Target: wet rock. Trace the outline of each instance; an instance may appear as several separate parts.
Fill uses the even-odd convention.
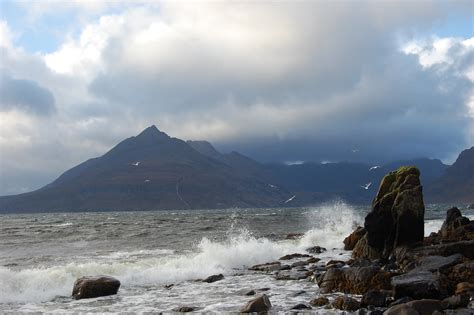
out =
[[[298,239],[304,236],[304,233],[290,233],[285,236],[285,239]]]
[[[312,254],[319,254],[327,250],[326,248],[318,246],[312,246],[314,247],[307,248],[306,251]]]
[[[391,277],[391,273],[380,269],[379,267],[372,266],[368,267],[330,268],[323,276],[319,284],[322,293],[339,292],[358,294],[363,294],[372,289],[385,290],[391,289],[390,279]]]
[[[240,311],[242,313],[258,313],[265,312],[269,311],[272,306],[270,301],[267,295],[263,294],[249,301]]]
[[[101,275],[103,276],[88,276],[79,278],[75,281],[72,294],[73,298],[78,299],[92,298],[117,294],[120,284],[119,280],[110,276]]]
[[[455,283],[464,282],[468,282],[474,284],[474,261],[468,261],[470,262],[465,262],[457,265],[453,267],[449,275],[449,278],[453,280]]]
[[[370,290],[364,294],[361,300],[361,305],[364,306],[369,306],[382,307],[386,305],[386,301],[389,294],[387,292],[375,290]]]
[[[465,282],[461,282],[456,285],[455,293],[456,295],[464,293],[468,293],[469,292],[474,291],[474,283]]]
[[[298,304],[294,306],[290,309],[293,310],[305,310],[312,309],[312,307],[304,304]]]
[[[312,257],[306,260],[307,265],[308,264],[311,264],[319,262],[321,260],[320,258]]]
[[[474,240],[468,240],[466,241],[458,241],[449,243],[445,243],[429,246],[422,246],[410,249],[402,248],[396,253],[397,261],[401,261],[405,259],[414,259],[409,257],[434,256],[448,256],[456,254],[460,254],[469,259],[474,259]]]
[[[470,301],[470,295],[465,293],[461,294],[455,295],[449,297],[442,300],[441,305],[442,309],[454,309],[463,307],[467,307]]]
[[[431,315],[436,311],[440,311],[442,310],[441,305],[441,301],[433,299],[422,299],[420,300],[416,300],[409,302],[406,303],[406,305],[412,308],[416,311],[421,315]]]
[[[468,207],[468,209],[474,209],[474,202],[472,205],[471,203]]]
[[[447,215],[445,220],[442,225],[439,234],[444,238],[457,238],[456,231],[458,228],[469,224],[470,220],[466,217],[462,216],[462,215],[459,209],[455,207],[447,210]]]
[[[296,258],[308,258],[312,257],[311,255],[296,253],[292,254],[289,254],[279,258],[279,260],[288,260]]]
[[[305,279],[311,276],[312,274],[313,273],[306,270],[298,271],[300,270],[289,270],[287,271],[281,271],[276,274],[275,274],[274,278],[277,280],[300,280]]]
[[[171,311],[176,312],[184,313],[188,312],[192,312],[198,309],[197,307],[185,306],[182,306],[175,308]]]
[[[406,305],[407,304],[399,304],[394,306],[393,306],[386,310],[383,314],[384,315],[419,315],[419,314],[416,310],[411,307]]]
[[[292,294],[290,295],[294,297],[307,293],[306,292],[305,290],[301,290],[301,291],[296,292]]]
[[[446,271],[448,268],[462,262],[462,255],[458,254],[455,254],[447,257],[439,256],[427,256],[423,257],[418,260],[417,265],[415,269],[417,271],[429,271],[433,272],[437,271],[442,272]]]
[[[421,184],[419,179],[420,173],[418,169],[414,167],[400,167],[397,171],[391,172],[384,177],[380,185],[377,195],[372,204],[372,210],[365,218],[364,227],[367,231],[354,248],[353,255],[355,258],[362,257],[366,257],[371,259],[383,257],[388,258],[391,254],[394,248],[401,246],[410,246],[423,241],[424,231],[424,207]]]
[[[319,307],[322,306],[329,304],[329,299],[325,297],[321,296],[313,299],[309,302],[310,305]]]
[[[401,304],[404,304],[413,300],[411,297],[403,297],[401,298],[400,298],[396,300],[389,304],[390,307]]]
[[[236,292],[238,295],[251,296],[255,295],[256,293],[256,291],[252,289],[251,290],[247,289],[242,289],[244,290],[240,290]]]
[[[349,236],[345,238],[343,242],[344,244],[344,249],[347,250],[353,250],[359,240],[364,236],[366,232],[365,228],[358,226]]]
[[[262,271],[269,272],[277,270],[280,270],[281,266],[281,263],[277,261],[278,262],[273,262],[262,264],[255,265],[249,268],[249,270],[258,271]]]
[[[397,299],[406,296],[412,297],[414,299],[425,299],[423,298],[436,299],[443,298],[446,294],[441,286],[439,276],[427,271],[422,271],[418,272],[417,271],[392,277],[391,281],[394,291],[394,297]]]
[[[207,279],[202,280],[202,282],[211,283],[222,280],[223,278],[224,280],[224,276],[221,274],[216,274],[218,275],[213,275],[206,278]]]
[[[360,303],[356,300],[350,297],[346,296],[339,296],[333,301],[332,306],[337,309],[341,310],[350,311],[355,311],[361,307]]]
[[[343,261],[339,260],[329,260],[326,264],[326,266],[335,265],[344,265],[347,264]]]
[[[291,264],[291,268],[293,268],[307,265],[308,263],[305,261],[296,261],[298,262],[293,262],[295,263]]]

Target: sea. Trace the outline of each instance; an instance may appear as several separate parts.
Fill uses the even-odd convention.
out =
[[[333,259],[343,260],[349,259],[351,252],[343,250],[343,239],[361,224],[371,206],[352,206],[339,200],[313,207],[265,209],[234,209],[177,211],[115,212],[17,214],[0,214],[0,312],[90,313],[94,312],[107,313],[128,312],[132,313],[161,312],[167,313],[180,306],[197,307],[199,312],[226,313],[238,312],[243,305],[253,297],[243,294],[251,289],[267,294],[273,306],[272,313],[288,313],[295,304],[306,303],[318,295],[318,285],[307,280],[276,280],[272,275],[247,270],[252,265],[274,261],[285,254],[302,253],[309,247],[318,245],[328,249],[317,256],[324,262]],[[92,299],[74,300],[71,295],[74,282],[78,277],[103,274],[112,276],[122,281],[118,295]],[[425,235],[438,230],[444,220],[446,211],[451,205],[426,205]],[[212,283],[195,281],[216,274],[224,274],[223,280]],[[474,210],[470,210],[464,205],[457,205],[467,217],[474,218]],[[313,309],[307,312],[327,314],[327,309]],[[302,233],[301,238],[287,238],[290,233]]]

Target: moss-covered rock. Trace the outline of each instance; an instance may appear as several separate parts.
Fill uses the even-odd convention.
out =
[[[410,166],[401,167],[395,171],[388,174],[384,177],[380,185],[379,190],[372,204],[372,211],[365,217],[364,227],[367,232],[359,241],[354,248],[353,256],[357,258],[362,257],[366,257],[371,259],[382,258],[388,258],[392,253],[393,249],[399,246],[409,246],[423,241],[424,231],[424,212],[425,210],[423,201],[422,188],[420,181],[420,171],[415,167]]]

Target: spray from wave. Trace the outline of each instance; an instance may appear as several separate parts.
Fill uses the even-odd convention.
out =
[[[304,252],[306,248],[317,245],[330,249],[343,247],[342,241],[363,219],[354,209],[341,201],[308,209],[305,213],[304,219],[309,229],[301,239],[274,241],[264,237],[257,238],[244,227],[238,227],[231,223],[225,240],[217,241],[204,237],[186,254],[177,254],[173,249],[156,251],[118,252],[111,255],[108,260],[103,257],[92,257],[89,263],[73,263],[45,268],[35,268],[16,270],[0,267],[0,303],[49,301],[58,296],[69,296],[74,282],[77,278],[86,275],[108,274],[117,277],[126,287],[159,285],[203,278],[213,274],[222,273],[228,275],[252,265],[273,261],[284,255],[297,252]]]

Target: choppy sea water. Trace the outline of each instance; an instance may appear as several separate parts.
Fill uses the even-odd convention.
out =
[[[304,253],[306,248],[317,245],[325,247],[329,250],[317,256],[323,261],[331,259],[348,259],[351,253],[343,250],[342,240],[363,220],[370,207],[350,206],[340,201],[315,207],[284,209],[237,209],[181,211],[67,213],[0,215],[0,312],[12,311],[25,312],[168,312],[179,306],[198,306],[200,312],[236,312],[252,297],[244,296],[241,292],[252,289],[269,288],[266,292],[273,305],[273,312],[286,312],[297,303],[307,303],[319,293],[317,285],[306,280],[276,280],[270,275],[247,271],[247,267],[276,260],[283,255],[297,252]],[[106,274],[118,278],[122,283],[118,295],[77,301],[70,298],[74,281],[80,276]],[[425,234],[439,230],[449,205],[427,205]],[[219,273],[225,274],[224,280],[209,284],[195,281]],[[305,233],[302,238],[294,240],[284,239],[290,233]],[[474,218],[474,211],[460,205],[464,215]],[[311,310],[324,313],[328,310]],[[295,294],[303,290],[304,294]]]

